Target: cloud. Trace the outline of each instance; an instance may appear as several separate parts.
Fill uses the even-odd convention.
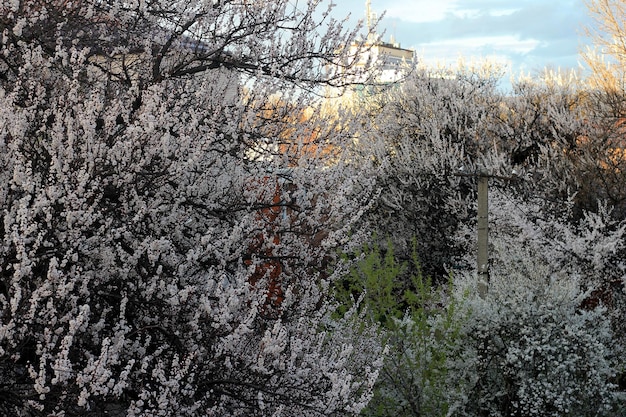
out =
[[[522,54],[528,53],[538,47],[542,42],[536,39],[521,39],[516,36],[509,35],[505,36],[493,36],[471,37],[449,39],[420,44],[420,46],[432,49],[453,47],[462,50],[472,50],[478,52],[490,50],[501,51],[509,51],[513,53]]]
[[[445,19],[448,15],[458,9],[459,0],[440,0],[436,1],[424,0],[416,1],[393,1],[385,5],[385,17],[392,19],[399,19],[414,23],[418,23],[438,21]]]
[[[385,10],[385,17],[392,19],[400,19],[415,23],[434,22],[442,21],[451,17],[464,18],[474,18],[485,15],[494,16],[504,16],[509,15],[520,9],[518,3],[524,3],[524,0],[516,2],[511,1],[503,6],[504,1],[492,0],[439,0],[434,2],[431,0],[419,0],[410,2],[402,1],[389,1],[384,4]]]
[[[432,0],[418,0],[409,2],[405,1],[388,1],[384,6],[386,11],[385,17],[391,19],[399,19],[414,23],[435,22],[441,21],[447,19],[452,16],[459,18],[475,18],[486,14],[493,16],[506,16],[520,9],[512,2],[508,5],[502,6],[503,1],[457,0],[438,0],[433,2]]]
[[[483,37],[474,37],[451,39],[420,44],[417,50],[419,59],[429,64],[455,65],[459,58],[485,60],[503,65],[509,69],[521,61],[528,54],[541,46],[541,41],[536,39],[523,39],[513,36],[485,36]]]
[[[576,35],[576,31],[585,16],[584,7],[576,0],[547,1],[543,0],[438,0],[433,2],[432,0],[404,1],[393,0],[383,4],[387,11],[381,26],[389,30],[389,24],[397,26],[404,25],[413,27],[413,33],[426,36],[430,39],[441,38],[452,38],[465,35],[474,36],[481,34],[518,34],[534,38],[568,36]]]

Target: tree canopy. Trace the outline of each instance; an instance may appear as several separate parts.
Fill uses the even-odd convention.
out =
[[[340,75],[328,69],[355,34],[323,11],[321,2],[257,1],[98,1],[22,0],[0,4],[0,167],[1,246],[0,315],[0,412],[4,415],[88,416],[93,415],[341,415],[358,413],[366,402],[376,373],[375,358],[357,360],[353,357],[379,351],[373,338],[368,348],[356,348],[352,340],[339,342],[340,332],[329,332],[327,288],[334,275],[326,268],[359,212],[359,204],[347,198],[359,184],[338,159],[331,168],[312,151],[287,160],[278,154],[280,140],[295,144],[304,139],[326,141],[332,126],[313,120],[295,127],[279,117],[263,117],[278,93],[286,108],[299,111],[317,106],[309,92],[317,85],[342,83]]]

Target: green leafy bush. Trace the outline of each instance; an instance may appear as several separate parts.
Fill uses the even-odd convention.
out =
[[[444,416],[462,391],[462,381],[451,381],[447,366],[463,354],[459,341],[463,322],[466,313],[460,308],[461,304],[448,296],[448,290],[434,288],[430,279],[422,274],[415,249],[411,260],[403,262],[397,260],[390,240],[384,249],[374,244],[365,246],[356,256],[358,261],[335,290],[340,303],[338,314],[358,304],[361,320],[379,325],[383,339],[389,348],[376,387],[374,395],[367,408],[361,414],[365,416]]]

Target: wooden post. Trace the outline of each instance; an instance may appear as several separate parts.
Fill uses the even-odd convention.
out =
[[[488,239],[488,183],[489,177],[486,172],[481,172],[478,178],[478,211],[477,226],[478,230],[477,243],[477,260],[478,282],[478,291],[481,298],[485,297],[488,291],[489,278]]]

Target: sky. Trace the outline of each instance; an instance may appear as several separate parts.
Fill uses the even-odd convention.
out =
[[[428,64],[454,65],[460,57],[468,61],[486,58],[504,65],[508,75],[528,74],[534,75],[546,68],[579,69],[579,51],[589,40],[583,35],[584,27],[592,23],[583,0],[371,0],[372,11],[382,18],[379,32],[384,32],[384,41],[390,41],[391,35],[401,47],[416,50],[418,59]],[[333,0],[336,6],[332,13],[337,19],[350,14],[352,23],[365,18],[365,0]]]

